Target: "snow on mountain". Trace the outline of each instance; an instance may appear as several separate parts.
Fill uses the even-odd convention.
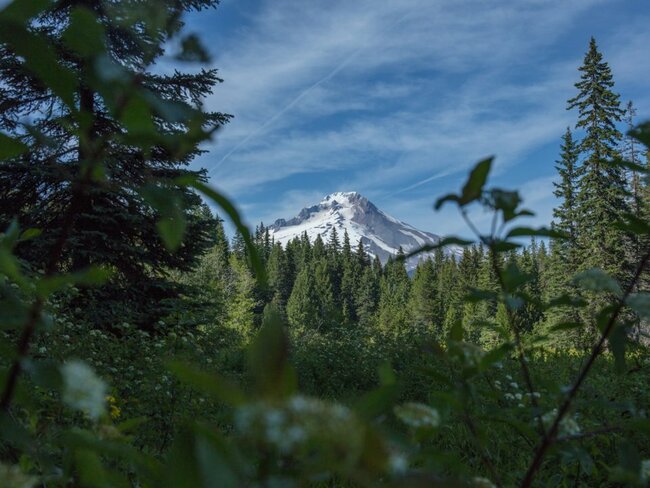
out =
[[[373,256],[377,256],[384,264],[390,256],[395,256],[401,246],[405,254],[424,245],[437,243],[441,239],[437,235],[419,230],[390,216],[379,209],[365,197],[356,192],[337,192],[327,196],[318,204],[304,209],[295,217],[289,220],[278,219],[268,228],[275,241],[283,245],[306,232],[311,242],[319,235],[326,243],[335,227],[341,241],[346,230],[353,248],[361,240],[366,251]],[[419,261],[433,254],[427,253],[408,260],[406,265],[408,270],[413,270]],[[458,252],[457,248],[451,252]]]

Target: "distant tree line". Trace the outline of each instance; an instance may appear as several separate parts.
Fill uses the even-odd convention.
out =
[[[237,324],[258,323],[265,304],[274,303],[295,331],[312,329],[325,332],[339,328],[376,327],[388,333],[414,327],[442,338],[455,323],[463,322],[472,341],[486,345],[495,341],[496,329],[506,324],[505,309],[494,300],[465,300],[469,296],[496,293],[499,287],[493,266],[515,265],[533,278],[526,286],[530,302],[516,311],[515,320],[522,333],[575,323],[582,319],[591,325],[595,324],[596,299],[582,291],[570,280],[575,274],[593,268],[603,269],[623,283],[630,280],[633,267],[646,243],[619,225],[622,216],[630,211],[642,222],[650,217],[650,185],[640,177],[634,166],[648,165],[650,154],[618,129],[623,122],[629,131],[634,125],[635,110],[631,101],[622,109],[610,69],[592,38],[582,66],[577,95],[568,101],[568,109],[576,109],[578,118],[574,131],[569,127],[562,137],[561,152],[556,164],[558,178],[554,185],[558,204],[554,210],[553,228],[563,233],[566,238],[534,241],[522,249],[494,256],[481,245],[465,248],[459,254],[436,249],[434,257],[422,260],[410,279],[405,270],[402,250],[384,264],[367,254],[362,243],[351,243],[347,232],[340,236],[335,227],[324,240],[320,235],[311,243],[306,233],[283,246],[275,242],[262,222],[256,229],[254,240],[265,265],[269,280],[267,290],[257,290],[246,266],[246,255],[242,237],[236,234],[230,247],[224,237],[220,239],[216,253],[224,256],[223,262],[235,270],[230,319]],[[575,300],[590,300],[595,302],[581,310],[570,306],[545,310],[535,304],[563,294]],[[579,346],[592,338],[593,330],[583,329],[565,334],[567,343]],[[629,169],[606,162],[624,159],[631,163]],[[217,234],[225,236],[220,227]]]

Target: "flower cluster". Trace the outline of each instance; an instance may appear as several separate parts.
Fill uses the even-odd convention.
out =
[[[253,442],[261,442],[282,456],[298,455],[307,451],[311,452],[318,451],[322,455],[334,455],[344,464],[355,462],[361,452],[364,436],[364,429],[349,409],[337,403],[330,403],[300,395],[296,395],[283,402],[256,402],[240,407],[235,414],[235,425],[238,431]]]
[[[63,401],[73,408],[87,414],[91,419],[96,420],[100,418],[106,411],[106,394],[107,387],[105,382],[95,374],[92,368],[82,361],[72,360],[61,366],[61,372],[64,384],[63,395]]]
[[[505,377],[507,381],[503,383],[497,379],[494,383],[495,388],[499,390],[511,390],[505,392],[503,396],[505,400],[518,402],[517,406],[520,408],[525,408],[524,400],[534,398],[538,399],[542,397],[539,392],[520,392],[520,387],[518,383],[514,381],[511,375],[506,375]]]
[[[0,486],[7,488],[32,488],[38,483],[38,479],[32,476],[27,475],[17,466],[11,466],[0,463]]]
[[[650,459],[646,459],[641,461],[639,480],[643,485],[648,484],[650,481]]]
[[[436,409],[420,403],[409,402],[394,408],[395,415],[405,424],[417,429],[420,428],[437,428],[440,424],[440,417],[439,413]]]
[[[561,421],[559,425],[558,434],[561,436],[570,436],[577,435],[581,433],[581,429],[579,425],[573,416],[565,415]],[[548,429],[552,424],[557,415],[557,409],[553,409],[542,416],[542,422]]]
[[[496,488],[496,485],[489,480],[489,479],[482,477],[474,477],[472,480],[472,486],[478,488]]]

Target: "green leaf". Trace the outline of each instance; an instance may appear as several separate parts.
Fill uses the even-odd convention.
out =
[[[62,37],[66,45],[82,56],[87,58],[101,54],[105,51],[105,44],[104,29],[103,25],[99,23],[93,12],[86,8],[80,7],[76,7],[71,11],[69,24]]]
[[[0,42],[6,43],[20,56],[24,58],[26,68],[42,81],[56,95],[71,109],[76,110],[74,94],[78,84],[77,78],[71,70],[60,65],[55,51],[48,41],[43,37],[28,31],[25,27],[12,22],[5,22],[0,17]]]
[[[261,288],[266,288],[267,282],[265,268],[259,255],[257,248],[253,242],[251,234],[248,228],[244,223],[239,213],[230,200],[211,187],[200,181],[195,177],[189,175],[176,179],[177,184],[194,188],[205,195],[216,203],[226,213],[242,236],[244,241],[247,253],[252,269]]]
[[[506,238],[508,239],[514,237],[532,236],[547,237],[558,239],[566,238],[566,235],[563,233],[549,228],[541,227],[536,229],[527,227],[517,227],[512,229],[507,233]]]
[[[450,327],[448,336],[449,340],[457,342],[463,341],[464,331],[462,323],[459,319]]]
[[[630,131],[629,135],[638,141],[642,143],[647,147],[650,148],[650,121],[646,121]],[[643,169],[647,172],[649,170],[646,168]]]
[[[396,258],[403,261],[411,257],[438,249],[442,249],[446,247],[455,245],[460,246],[467,246],[473,244],[473,241],[471,241],[452,236],[450,237],[446,237],[442,239],[436,244],[422,246],[410,252],[402,257]]]
[[[581,323],[577,322],[562,322],[558,324],[557,324],[552,327],[551,327],[550,331],[554,332],[561,331],[576,330],[584,327],[585,326]]]
[[[626,304],[643,319],[646,320],[650,319],[650,293],[633,293],[628,296],[626,300]]]
[[[514,250],[523,246],[518,243],[506,241],[507,240],[495,240],[491,242],[490,241],[489,246],[492,251],[496,253],[502,253]]]
[[[597,268],[593,268],[580,273],[574,277],[573,281],[583,289],[591,291],[612,293],[618,296],[621,294],[621,289],[618,282],[603,270]]]
[[[463,187],[459,201],[459,205],[462,206],[466,205],[480,198],[489,173],[491,168],[492,162],[494,158],[490,157],[479,162],[472,170],[467,181]]]
[[[235,488],[246,485],[238,475],[237,468],[242,466],[242,462],[232,443],[228,442],[212,429],[206,426],[185,428],[177,435],[166,462],[163,478],[157,486],[173,488],[227,488],[231,487]]]
[[[362,418],[369,420],[374,419],[390,411],[396,400],[398,399],[401,389],[398,383],[389,383],[381,386],[363,395],[355,401],[352,407],[357,414]]]
[[[179,248],[182,242],[187,226],[183,205],[182,198],[178,190],[173,187],[150,183],[140,188],[139,192],[143,199],[161,214],[156,226],[159,234],[167,250],[173,252]]]
[[[27,151],[28,147],[21,142],[4,134],[0,133],[0,160],[12,158],[21,154]]]
[[[142,137],[146,135],[156,136],[158,133],[152,119],[151,106],[141,97],[132,97],[124,109],[120,120],[132,136]]]
[[[491,367],[495,364],[503,360],[514,348],[513,344],[506,342],[492,349],[486,353],[482,356],[480,361],[479,366],[481,370],[487,369]]]
[[[458,196],[454,194],[448,194],[440,198],[435,202],[434,207],[435,210],[439,210],[446,202],[454,202],[458,203],[460,200],[459,196]]]
[[[168,251],[173,252],[177,250],[181,245],[187,225],[184,215],[180,212],[176,217],[165,217],[159,220],[156,224],[157,229],[162,239],[164,244]]]
[[[49,360],[29,360],[23,361],[23,366],[25,371],[30,377],[34,383],[34,384],[46,389],[61,391],[63,384],[63,380],[59,366],[56,362]]]
[[[20,236],[19,241],[27,241],[36,237],[40,236],[42,233],[41,229],[31,228],[22,232]]]
[[[295,374],[288,361],[289,355],[289,339],[280,314],[272,303],[266,307],[262,326],[249,348],[248,364],[256,385],[255,391],[261,396],[275,398],[283,398],[293,393],[296,388],[296,381]]]
[[[625,328],[619,325],[619,326],[614,327],[608,338],[609,343],[615,360],[615,365],[617,373],[624,373],[626,368],[625,363],[625,351],[627,338],[627,334]]]
[[[619,229],[633,234],[640,235],[645,235],[650,234],[650,224],[645,220],[639,218],[632,214],[627,213],[623,216],[625,220],[617,221],[612,224]]]
[[[168,364],[169,370],[182,382],[218,400],[230,405],[238,405],[242,404],[246,401],[246,397],[242,390],[224,378],[216,374],[204,372],[178,361],[174,361]]]
[[[502,212],[504,222],[508,222],[520,215],[516,211],[521,201],[519,194],[515,191],[507,191],[499,189],[494,189],[489,192],[486,200],[488,205]]]
[[[200,41],[199,37],[194,34],[190,34],[182,38],[181,45],[181,51],[176,57],[178,61],[208,63],[211,60],[210,55]]]
[[[73,273],[62,274],[44,277],[36,283],[36,290],[39,296],[46,298],[52,294],[65,288],[72,285],[89,286],[87,287],[99,286],[107,282],[113,274],[109,269],[96,266],[92,266],[84,270]]]
[[[5,21],[12,22],[18,24],[26,24],[31,19],[42,13],[54,3],[54,0],[13,0],[2,10],[0,12],[0,22]]]

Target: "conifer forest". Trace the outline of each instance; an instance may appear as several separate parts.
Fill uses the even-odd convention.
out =
[[[616,74],[595,37],[585,42],[580,64],[568,69],[572,96],[565,103],[573,123],[557,136],[552,222],[532,227],[526,219],[537,211],[516,188],[495,187],[493,157],[479,161],[443,195],[430,195],[431,213],[451,209],[467,231],[381,259],[347,232],[333,229],[312,239],[305,231],[281,244],[270,225],[247,226],[249,217],[215,178],[193,164],[239,114],[211,111],[203,101],[225,81],[212,65],[215,46],[206,44],[187,21],[218,7],[219,0],[12,0],[0,4],[0,488],[107,487],[545,487],[650,487],[650,121],[617,91]],[[477,214],[490,216],[487,230],[474,221]]]

